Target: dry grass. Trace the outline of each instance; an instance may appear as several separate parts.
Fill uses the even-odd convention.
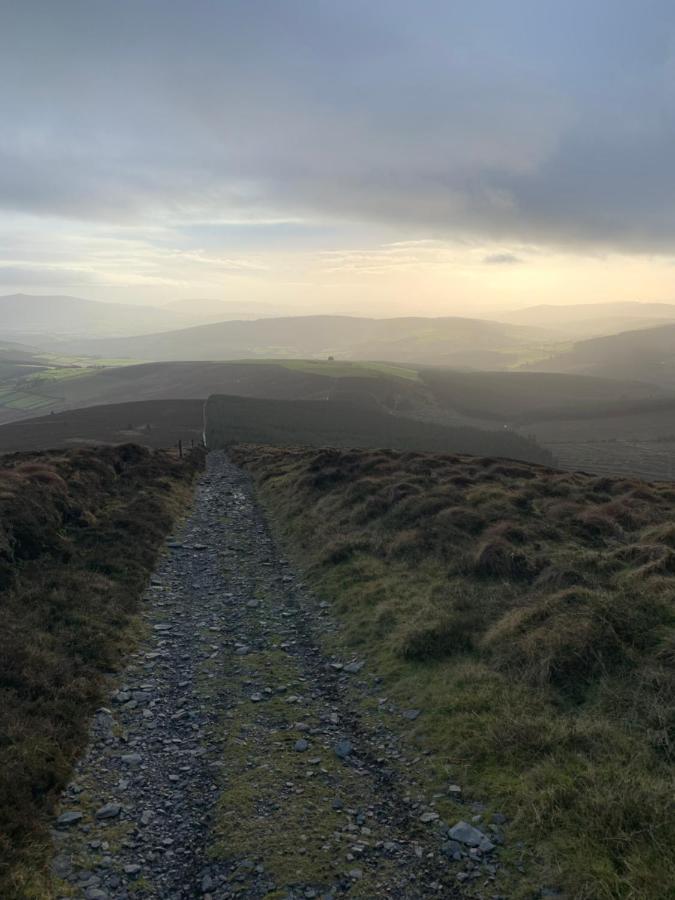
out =
[[[128,628],[164,537],[185,505],[193,478],[204,456],[198,453],[182,462],[164,452],[128,445],[48,453],[17,454],[0,459],[0,897],[13,898],[46,896],[41,886],[48,847],[46,820],[84,742],[90,713],[101,702],[104,673],[116,668],[128,642]]]
[[[675,486],[621,478],[602,478],[502,460],[388,451],[278,449],[247,446],[234,449],[234,458],[252,472],[282,534],[324,595],[332,597],[345,622],[346,640],[373,659],[389,680],[384,690],[428,711],[420,728],[427,745],[466,770],[466,780],[477,796],[491,796],[509,811],[521,833],[540,853],[542,877],[556,878],[574,898],[664,898],[675,894],[675,824],[672,801],[675,713]]]

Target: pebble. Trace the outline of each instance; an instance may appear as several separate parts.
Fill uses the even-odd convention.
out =
[[[104,805],[96,811],[95,816],[98,820],[118,817],[121,810],[121,805],[116,803],[111,802]]]
[[[352,754],[353,750],[353,746],[351,742],[346,739],[342,739],[336,744],[334,749],[337,756],[342,759],[346,759]]]
[[[425,824],[433,822],[441,818],[437,812],[429,811],[425,811],[420,816],[420,821]]]
[[[78,811],[67,811],[59,815],[56,821],[57,825],[66,827],[75,824],[83,819],[83,813]]]

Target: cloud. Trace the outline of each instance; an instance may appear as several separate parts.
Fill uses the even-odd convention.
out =
[[[675,239],[675,167],[671,164],[675,133],[675,7],[665,0],[569,0],[565,3],[518,0],[518,14],[501,0],[452,5],[442,0],[331,1],[325,0],[192,0],[121,0],[108,4],[61,0],[58,17],[46,0],[24,0],[3,11],[0,63],[0,114],[7,125],[0,136],[0,208],[8,212],[143,227],[165,222],[313,222],[322,227],[389,229],[392,238],[529,242],[554,248],[670,253]],[[299,243],[309,239],[301,227],[293,233]]]
[[[521,258],[512,253],[504,252],[490,253],[483,257],[483,263],[490,265],[509,265],[518,264],[524,262]]]

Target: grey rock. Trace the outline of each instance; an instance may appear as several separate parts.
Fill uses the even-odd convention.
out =
[[[439,815],[437,812],[429,811],[424,811],[420,816],[420,821],[425,824],[433,822],[439,819]]]
[[[102,820],[117,817],[120,813],[122,808],[120,804],[111,802],[106,804],[96,811],[95,815],[97,819]]]
[[[446,856],[454,861],[458,861],[462,859],[462,846],[458,841],[452,840],[444,842],[441,848],[441,852]]]
[[[67,811],[58,816],[56,823],[58,826],[65,827],[75,824],[83,819],[83,813],[79,811]]]
[[[495,844],[486,837],[484,837],[479,844],[479,848],[482,853],[488,854],[495,850]]]
[[[128,754],[123,754],[121,757],[121,761],[126,765],[133,767],[140,765],[142,761],[142,758],[141,754],[135,753],[130,753]]]
[[[294,747],[295,752],[306,752],[309,748],[309,742],[305,739],[300,739],[295,742]]]
[[[353,746],[351,742],[346,739],[342,739],[336,744],[334,749],[337,756],[342,759],[346,759],[352,754],[353,750]]]
[[[404,718],[410,721],[413,721],[417,719],[421,713],[421,709],[407,709],[402,714]]]
[[[470,847],[478,847],[485,838],[485,835],[479,830],[465,821],[460,821],[449,829],[448,834],[450,838]]]
[[[133,876],[139,873],[142,869],[141,865],[137,864],[126,864],[123,870],[126,875]]]

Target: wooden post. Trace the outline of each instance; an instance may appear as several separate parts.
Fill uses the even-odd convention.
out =
[[[183,459],[183,452],[182,439],[179,439],[178,444],[178,448],[179,458]]]

